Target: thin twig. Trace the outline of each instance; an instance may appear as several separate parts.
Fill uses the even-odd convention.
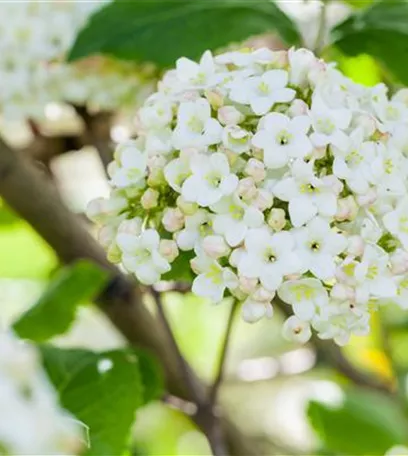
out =
[[[322,0],[322,3],[319,16],[319,20],[317,33],[315,43],[313,49],[316,55],[320,55],[324,45],[325,36],[326,32],[327,20],[327,10],[328,0]]]
[[[210,390],[209,399],[210,404],[213,406],[216,404],[218,392],[222,382],[224,374],[226,357],[230,343],[231,336],[233,323],[234,318],[237,307],[237,303],[234,301],[231,306],[230,312],[229,313],[225,332],[220,354],[216,376],[213,384]]]

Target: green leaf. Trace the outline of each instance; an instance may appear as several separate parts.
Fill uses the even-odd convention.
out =
[[[314,401],[310,402],[308,408],[308,417],[312,426],[324,445],[325,450],[336,453],[351,455],[382,455],[392,446],[406,442],[407,437],[407,421],[397,404],[389,398],[377,393],[360,390],[354,390],[347,393],[343,402],[338,408]]]
[[[193,278],[193,274],[191,270],[190,260],[195,256],[193,252],[180,252],[179,256],[175,260],[171,265],[171,270],[162,276],[162,280],[169,281],[179,281],[192,282]]]
[[[160,365],[156,358],[155,358],[141,349],[134,350],[134,351],[138,359],[140,373],[142,381],[143,391],[143,404],[146,404],[152,401],[160,399],[164,391],[164,376]]]
[[[130,350],[118,350],[101,353],[96,353],[80,349],[72,350],[66,350],[46,345],[41,347],[44,365],[50,379],[58,391],[60,398],[61,405],[87,426],[89,431],[89,447],[86,454],[98,456],[103,455],[121,455],[126,448],[130,430],[135,418],[135,412],[144,402],[143,391],[140,370],[139,357]]]
[[[343,53],[353,56],[364,53],[374,56],[380,62],[403,83],[408,83],[408,0],[401,0],[397,2],[387,0],[382,0],[363,10],[357,11],[349,18],[335,28],[332,32],[333,43],[341,49]]]
[[[235,41],[241,41],[251,36],[275,29],[288,44],[297,44],[300,40],[300,36],[293,22],[270,0],[153,0],[135,1],[119,0],[109,4],[93,16],[87,25],[79,34],[69,56],[70,61],[98,53],[106,53],[120,58],[141,61],[151,61],[162,67],[171,66],[180,55],[196,59],[207,49],[216,49]]]
[[[39,342],[45,341],[57,335],[62,334],[68,329],[73,322],[79,305],[86,303],[94,299],[106,283],[108,276],[107,272],[103,270],[93,263],[82,260],[71,266],[63,268],[53,279],[48,288],[33,307],[32,307],[15,322],[13,327],[15,332],[22,338],[24,338]]]

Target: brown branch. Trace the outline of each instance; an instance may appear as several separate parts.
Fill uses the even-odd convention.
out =
[[[60,199],[53,185],[33,166],[32,162],[22,157],[20,153],[14,151],[0,138],[0,196],[44,238],[56,252],[62,262],[71,263],[82,258],[91,259],[111,274],[111,281],[99,298],[98,305],[116,327],[131,344],[146,348],[156,355],[162,364],[168,393],[194,403],[178,365],[177,356],[165,340],[161,331],[157,329],[156,321],[143,304],[141,292],[137,286],[129,281],[106,259],[105,254],[99,245],[89,234],[80,219],[69,212]],[[225,431],[229,447],[229,454],[239,456],[257,456],[259,453],[252,443],[247,440],[227,417],[221,417],[219,426],[210,413],[195,416],[195,421],[207,436]],[[207,390],[189,366],[189,375],[194,381],[201,397],[205,395]]]
[[[224,373],[226,357],[230,343],[231,336],[233,323],[237,307],[237,304],[234,299],[231,305],[230,314],[229,312],[226,328],[222,345],[221,352],[219,360],[218,367],[215,379],[210,391],[209,398],[210,403],[212,406],[216,405],[218,392],[222,382]]]

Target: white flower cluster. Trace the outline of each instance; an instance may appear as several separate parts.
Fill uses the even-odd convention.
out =
[[[3,116],[8,119],[43,118],[45,105],[50,102],[70,102],[82,105],[88,104],[99,109],[113,109],[125,102],[135,102],[139,89],[143,87],[145,77],[138,66],[126,63],[122,65],[105,58],[91,58],[79,63],[67,64],[64,60],[78,33],[90,15],[104,4],[106,0],[68,2],[27,0],[23,2],[6,2],[1,4],[0,35],[0,78],[2,82],[0,89],[0,110]]]
[[[83,446],[83,427],[64,411],[60,408],[56,394],[42,369],[38,355],[34,347],[24,343],[16,338],[11,334],[0,332],[0,454],[27,455],[37,454],[46,455],[78,454]]]
[[[292,307],[293,314],[284,324],[284,336],[306,343],[314,329],[321,339],[333,339],[339,344],[346,344],[351,334],[364,335],[369,331],[370,311],[387,301],[408,308],[408,91],[404,89],[389,99],[385,85],[368,88],[356,84],[305,49],[274,52],[265,48],[254,51],[230,52],[214,57],[207,51],[198,64],[184,57],[177,61],[176,69],[169,71],[159,85],[158,92],[149,98],[138,113],[143,129],[136,140],[120,145],[109,169],[112,191],[110,199],[91,202],[88,216],[101,225],[99,237],[112,261],[120,263],[144,284],[153,284],[172,268],[172,261],[178,262],[177,270],[188,257],[195,277],[192,288],[194,293],[218,302],[230,294],[242,302],[243,319],[251,322],[272,314],[275,295]]]

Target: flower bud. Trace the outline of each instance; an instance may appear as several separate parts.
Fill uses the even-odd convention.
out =
[[[253,179],[255,183],[257,183],[261,182],[265,179],[266,173],[264,164],[260,161],[256,159],[252,158],[248,161],[248,162],[245,168],[245,173]]]
[[[354,220],[357,215],[359,208],[353,196],[350,195],[346,197],[339,199],[337,205],[337,211],[335,215],[335,220],[342,222],[346,220]]]
[[[152,187],[157,187],[161,185],[166,182],[164,177],[163,168],[161,167],[154,167],[156,168],[151,168],[148,176],[147,181],[148,185]]]
[[[307,103],[300,99],[297,99],[293,100],[288,110],[288,115],[293,118],[294,117],[300,116],[307,115],[308,111],[308,107]]]
[[[222,106],[218,111],[218,119],[222,125],[236,125],[243,121],[245,117],[242,113],[232,106]]]
[[[264,189],[259,189],[258,192],[257,196],[253,203],[255,207],[261,211],[262,212],[272,207],[273,203],[273,197],[271,193],[268,190]]]
[[[118,233],[123,233],[135,235],[137,236],[141,234],[143,221],[140,217],[134,217],[136,218],[125,220],[123,220],[120,224],[118,228]]]
[[[262,302],[256,301],[250,298],[248,298],[244,303],[242,307],[242,317],[246,322],[250,323],[254,323],[258,321],[264,317],[271,318],[273,314],[273,309],[271,304],[267,302]]]
[[[158,191],[151,188],[148,188],[144,193],[141,198],[141,203],[142,207],[146,210],[152,209],[156,207],[158,203],[159,193]]]
[[[363,255],[365,245],[364,241],[362,237],[358,235],[353,235],[348,238],[348,242],[347,253],[353,257],[355,257]]]
[[[202,246],[205,253],[207,255],[211,258],[216,259],[227,255],[230,251],[229,247],[222,236],[218,235],[211,235],[204,238],[202,242]]]
[[[180,209],[176,208],[167,208],[164,212],[162,219],[162,223],[164,227],[168,232],[173,233],[181,229],[184,225],[184,216]]]
[[[275,296],[275,292],[272,292],[266,289],[262,286],[259,286],[254,292],[252,295],[252,298],[257,301],[264,302],[270,302]]]
[[[97,236],[97,238],[100,244],[106,249],[108,249],[110,245],[114,242],[117,232],[117,227],[114,225],[103,225],[99,230]]]
[[[407,273],[408,271],[408,252],[405,251],[401,249],[397,249],[391,256],[390,258],[391,266],[391,270],[392,274],[398,275]]]
[[[239,182],[237,192],[238,190],[238,195],[242,197],[245,200],[251,200],[256,197],[258,193],[258,189],[256,188],[254,180],[250,177],[246,177],[248,178],[241,179]]]
[[[115,242],[111,244],[107,250],[107,259],[111,262],[115,264],[119,264],[121,262],[122,258],[122,253],[118,246],[117,246],[116,242]]]
[[[257,286],[258,283],[258,279],[254,278],[250,278],[243,276],[239,276],[239,286],[242,291],[247,294],[252,294],[255,290]]]
[[[251,146],[251,133],[246,130],[234,125],[224,127],[222,138],[223,144],[225,148],[235,153],[236,154],[240,154],[249,150]]]
[[[373,188],[369,189],[367,193],[363,195],[358,195],[356,198],[357,202],[359,206],[369,206],[373,204],[376,200],[377,198],[377,194],[376,189]]]
[[[328,175],[330,176],[325,176],[322,178],[323,184],[324,182],[325,187],[330,189],[337,195],[339,195],[342,191],[344,187],[343,183],[334,175]]]
[[[223,106],[224,104],[224,97],[220,90],[214,89],[209,89],[205,90],[205,96],[213,109],[217,110]]]
[[[102,198],[98,198],[90,202],[87,207],[86,212],[87,217],[92,221],[96,223],[103,223],[116,216],[123,210],[127,208],[128,203],[126,199],[118,196],[115,196],[108,199]]]
[[[182,196],[180,195],[177,199],[176,203],[178,208],[179,208],[184,215],[192,215],[196,213],[198,209],[198,204],[196,203],[186,202]]]
[[[171,263],[172,262],[176,259],[179,254],[179,251],[176,242],[172,240],[170,240],[164,239],[160,241],[159,250],[160,254],[168,261]]]
[[[286,214],[283,208],[272,208],[268,217],[267,220],[268,225],[275,231],[281,231],[285,226],[287,222],[286,218]]]

